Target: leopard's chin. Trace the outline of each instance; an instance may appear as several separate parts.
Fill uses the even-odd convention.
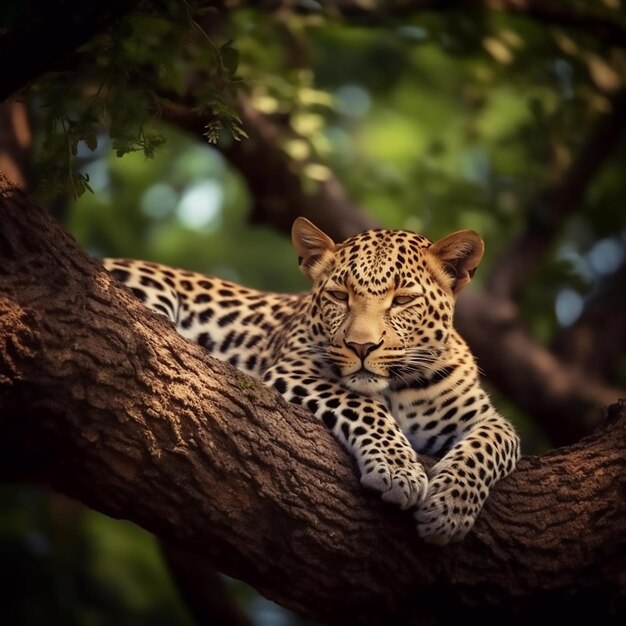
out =
[[[374,396],[379,394],[387,390],[389,386],[389,378],[377,375],[369,371],[361,370],[359,371],[342,377],[342,381],[344,386],[363,395]]]

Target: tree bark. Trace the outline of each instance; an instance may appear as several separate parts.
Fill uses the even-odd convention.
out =
[[[445,622],[459,613],[497,619],[515,609],[520,617],[537,608],[559,611],[561,617],[578,614],[587,601],[610,603],[620,614],[626,596],[626,409],[616,405],[600,430],[579,444],[539,457],[524,458],[515,473],[496,486],[471,536],[460,544],[438,549],[418,541],[410,514],[387,506],[360,487],[350,459],[325,429],[303,409],[285,403],[280,396],[182,339],[165,319],[149,312],[80,250],[70,236],[20,192],[2,180],[0,187],[0,475],[3,480],[32,480],[51,487],[109,515],[129,519],[166,540],[203,556],[220,571],[252,584],[264,595],[306,616],[331,624],[417,624],[433,616]]]

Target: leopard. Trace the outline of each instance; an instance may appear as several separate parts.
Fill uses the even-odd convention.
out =
[[[418,535],[428,543],[443,545],[464,539],[473,527],[494,484],[513,472],[520,455],[520,441],[513,424],[497,412],[483,387],[475,357],[452,323],[458,294],[470,282],[485,252],[483,241],[475,231],[459,230],[433,243],[423,235],[407,230],[369,229],[338,243],[307,219],[299,216],[292,225],[292,239],[302,273],[311,281],[311,290],[297,294],[264,292],[216,277],[144,261],[125,259],[104,259],[104,266],[114,278],[132,291],[149,309],[167,317],[182,336],[206,349],[210,354],[270,386],[290,402],[302,406],[322,422],[354,458],[362,485],[413,516]],[[434,458],[434,465],[423,464],[418,455]]]

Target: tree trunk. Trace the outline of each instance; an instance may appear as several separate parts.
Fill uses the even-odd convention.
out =
[[[616,404],[600,431],[576,445],[522,460],[517,471],[496,486],[474,530],[464,542],[444,548],[425,545],[417,537],[411,515],[384,504],[360,487],[350,458],[313,417],[254,380],[211,358],[200,348],[183,340],[164,318],[148,312],[79,248],[47,214],[0,178],[0,479],[32,480],[73,497],[109,515],[129,519],[167,541],[205,557],[218,570],[248,582],[266,596],[306,616],[331,624],[418,624],[431,617],[444,621],[455,616],[521,620],[538,608],[544,615],[553,608],[562,618],[576,615],[593,600],[594,615],[623,616],[626,588],[626,409]]]

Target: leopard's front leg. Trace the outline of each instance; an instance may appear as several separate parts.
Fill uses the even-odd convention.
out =
[[[520,455],[519,439],[511,424],[496,412],[487,401],[480,415],[464,427],[463,438],[454,445],[447,454],[428,471],[430,481],[425,499],[416,514],[419,535],[430,543],[442,544],[463,539],[472,528],[488,496],[490,488],[499,480],[512,472]]]
[[[427,490],[428,480],[425,472],[409,442],[386,407],[375,399],[345,389],[338,384],[320,377],[311,366],[300,362],[285,361],[267,370],[262,381],[278,390],[288,401],[301,405],[309,410],[331,430],[336,438],[351,452],[358,464],[362,484],[381,493],[384,500],[406,509],[422,502]]]

